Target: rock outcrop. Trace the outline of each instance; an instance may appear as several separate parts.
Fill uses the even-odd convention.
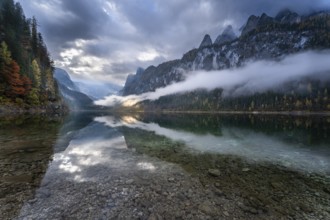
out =
[[[199,47],[199,48],[208,47],[206,46],[211,46],[212,44],[212,40],[210,36],[211,35],[206,34],[208,35],[205,35]]]
[[[299,16],[296,12],[292,12],[292,11],[288,9],[280,11],[277,15],[276,14],[275,20],[283,24],[290,24],[299,23],[301,20],[301,16]]]

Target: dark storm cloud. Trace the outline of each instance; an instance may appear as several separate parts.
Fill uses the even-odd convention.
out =
[[[76,39],[93,39],[97,37],[96,33],[92,31],[93,29],[89,27],[87,23],[82,22],[79,18],[71,18],[73,19],[63,22],[55,23],[51,23],[51,25],[46,24],[42,29],[44,30],[46,36],[50,41],[55,43],[58,44],[63,44],[67,42],[70,42]],[[58,33],[62,36],[59,36],[55,33]]]
[[[108,66],[104,66],[104,70],[108,70],[107,69],[111,71],[111,74],[116,75],[120,75],[124,72],[130,72],[134,75],[135,71],[132,72],[132,68],[134,70],[141,66],[150,66],[155,64],[156,63],[161,63],[166,61],[167,60],[163,57],[158,57],[151,61],[140,62],[142,61],[140,61],[126,62],[124,66],[123,63],[113,63],[113,64]]]
[[[220,17],[233,18],[237,22],[243,22],[252,14],[259,15],[264,12],[269,15],[274,16],[281,10],[285,9],[289,9],[294,11],[302,15],[310,13],[321,10],[329,9],[330,3],[328,0],[313,0],[315,1],[307,0],[278,0],[274,1],[270,0],[252,0],[248,1],[238,0],[221,0],[223,1],[212,0],[213,3],[216,9],[224,15]]]
[[[270,0],[165,0],[45,0],[19,0],[28,17],[35,15],[39,22],[41,31],[53,57],[58,65],[69,70],[73,73],[87,75],[111,75],[116,75],[117,82],[118,75],[122,74],[121,80],[129,73],[134,73],[138,66],[146,67],[151,64],[156,65],[165,60],[180,58],[182,54],[191,49],[197,47],[205,34],[211,34],[213,41],[222,31],[227,24],[232,24],[236,29],[240,28],[251,14],[259,15],[264,12],[273,16],[281,9],[288,8],[302,14],[318,10],[325,10],[329,8],[330,0],[278,0],[274,1]],[[87,66],[93,64],[96,68],[83,68],[82,64]]]
[[[20,3],[22,4],[23,8],[29,17],[36,16],[38,20],[40,30],[44,35],[48,46],[51,51],[53,56],[56,59],[60,58],[59,53],[77,39],[97,39],[99,35],[97,34],[102,30],[104,23],[108,18],[105,12],[98,6],[103,2],[100,0],[93,1],[85,0],[72,0],[68,1],[62,0],[39,0],[25,1],[21,0]]]

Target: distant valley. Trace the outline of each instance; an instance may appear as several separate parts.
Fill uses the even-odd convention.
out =
[[[102,98],[107,95],[115,94],[122,88],[114,84],[107,83],[90,82],[84,81],[74,82],[71,78],[69,74],[64,70],[57,67],[54,72],[54,78],[57,80],[60,92],[65,101],[69,106],[71,110],[88,109],[95,109],[96,107],[93,102],[94,100]]]

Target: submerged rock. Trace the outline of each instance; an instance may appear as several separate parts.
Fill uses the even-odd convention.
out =
[[[242,172],[247,172],[251,170],[248,168],[244,168],[243,167]]]
[[[208,215],[212,215],[211,216],[215,214],[215,210],[212,203],[210,201],[207,201],[203,202],[200,206],[199,204],[199,208],[198,206],[199,210]]]
[[[208,174],[215,177],[219,177],[221,175],[220,170],[216,169],[209,169],[208,172]]]
[[[126,181],[126,184],[130,184],[134,183],[134,180],[132,179],[130,179]]]

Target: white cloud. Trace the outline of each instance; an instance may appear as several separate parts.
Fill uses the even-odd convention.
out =
[[[259,61],[247,64],[243,67],[229,70],[213,71],[202,71],[190,72],[187,76],[186,80],[181,82],[175,83],[163,88],[159,88],[154,92],[149,92],[139,95],[132,95],[123,97],[117,96],[109,96],[102,100],[96,101],[95,104],[99,105],[112,106],[119,104],[126,106],[131,106],[143,100],[156,100],[160,97],[177,93],[181,93],[198,89],[203,89],[212,90],[218,88],[224,89],[224,95],[239,95],[257,92],[261,92],[275,89],[293,80],[298,80],[307,76],[312,78],[321,79],[330,79],[330,64],[328,61],[330,58],[330,51],[329,51],[319,53],[315,52],[309,52],[288,56],[279,62],[271,61]]]
[[[137,57],[138,60],[143,61],[151,61],[155,59],[155,58],[159,56],[159,53],[153,49],[150,49],[144,52],[141,52]]]

